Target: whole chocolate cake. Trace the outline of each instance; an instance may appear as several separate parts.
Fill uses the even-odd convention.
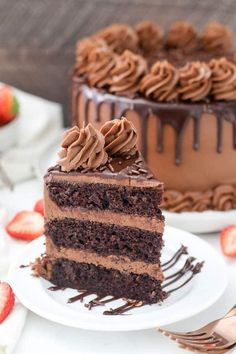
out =
[[[136,147],[137,135],[135,128],[126,118],[119,120],[113,120],[102,126],[101,131],[96,130],[90,123],[84,128],[73,127],[66,132],[62,144],[58,165],[49,169],[44,179],[45,201],[45,220],[46,254],[33,266],[39,274],[58,286],[75,288],[79,290],[84,289],[101,297],[111,295],[117,298],[123,297],[129,299],[143,301],[147,303],[155,303],[163,300],[166,296],[161,286],[163,279],[160,261],[161,252],[163,244],[162,236],[164,228],[164,220],[160,208],[163,192],[163,184],[155,179],[147,167]]]
[[[72,103],[73,123],[81,127],[91,121],[98,129],[107,121],[124,115],[136,125],[139,137],[139,147],[146,161],[152,170],[165,184],[163,207],[168,210],[178,212],[182,211],[227,210],[236,208],[236,65],[232,42],[232,34],[228,28],[218,23],[208,24],[200,34],[191,24],[184,22],[174,23],[168,32],[164,33],[156,24],[146,21],[133,28],[124,24],[115,24],[79,41],[76,50],[76,61],[72,79]]]

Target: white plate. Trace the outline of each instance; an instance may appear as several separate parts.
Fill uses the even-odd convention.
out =
[[[225,263],[221,257],[209,244],[195,236],[187,232],[170,227],[166,227],[164,235],[165,244],[162,261],[169,259],[172,254],[183,244],[188,247],[189,254],[195,256],[199,261],[204,260],[205,262],[202,272],[195,277],[182,291],[174,293],[161,305],[155,304],[133,309],[129,313],[132,315],[116,316],[108,316],[102,315],[105,309],[110,309],[111,304],[96,307],[89,311],[80,301],[70,304],[67,303],[68,298],[77,295],[76,290],[70,289],[55,291],[47,290],[51,284],[43,279],[31,276],[31,272],[30,268],[19,268],[19,265],[29,263],[37,257],[44,251],[44,238],[42,237],[30,243],[25,249],[11,270],[10,279],[14,292],[22,303],[32,311],[39,315],[48,319],[68,326],[92,330],[115,331],[127,331],[144,329],[167,325],[190,317],[206,309],[216,302],[220,296],[224,293],[228,282]]]
[[[163,211],[164,216],[165,215],[167,224],[175,227],[183,229],[190,232],[197,233],[209,233],[221,231],[225,227],[231,224],[235,224],[236,218],[236,209],[226,211],[215,211],[191,212],[186,212],[178,213]]]

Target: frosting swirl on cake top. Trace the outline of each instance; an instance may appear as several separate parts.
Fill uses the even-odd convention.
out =
[[[96,52],[100,51],[105,52],[103,51],[109,50],[105,41],[99,38],[95,39],[91,38],[84,38],[77,43],[76,50],[76,62],[75,69],[78,74],[82,74],[87,73],[89,69],[89,65],[91,61],[91,54],[93,57],[93,52],[96,51]]]
[[[116,63],[114,68],[111,72],[110,91],[116,93],[124,93],[133,94],[138,91],[140,79],[146,74],[147,70],[147,65],[145,60],[142,56],[135,54],[128,50],[126,50],[121,56],[117,57]]]
[[[123,117],[120,119],[115,119],[107,122],[102,126],[101,131],[105,138],[105,149],[110,156],[119,155],[134,155],[137,151],[137,133],[135,128],[133,124],[125,118]]]
[[[110,77],[111,72],[115,65],[115,55],[108,47],[107,49],[101,48],[96,49],[98,50],[93,50],[90,54],[89,59],[89,63],[87,73],[88,77],[88,81],[91,86],[99,87],[103,87],[108,84]]]
[[[94,169],[106,163],[108,158],[107,154],[104,149],[105,141],[104,136],[96,129],[89,123],[85,128],[80,129],[76,126],[75,126],[67,131],[65,133],[62,144],[62,149],[59,153],[60,160],[57,162],[61,166],[61,170],[67,172],[81,168],[85,168]]]
[[[159,47],[161,45],[163,37],[163,32],[161,28],[154,23],[150,21],[141,21],[136,27],[136,32],[138,36],[139,42],[139,46],[144,50],[148,52],[152,51]]]
[[[212,71],[212,94],[216,100],[236,100],[236,66],[230,62],[225,58],[220,59],[213,59],[209,65]]]
[[[198,101],[206,97],[210,91],[211,87],[211,71],[205,62],[192,62],[187,64],[179,70],[180,78],[179,82],[180,84],[179,92],[181,97],[183,100]]]
[[[101,38],[106,41],[109,47],[117,53],[121,54],[124,50],[128,49],[134,52],[138,51],[137,50],[138,44],[138,38],[136,33],[133,28],[125,24],[114,24],[98,32],[95,36],[95,38]]]
[[[140,84],[140,90],[147,98],[151,98],[158,101],[171,101],[177,98],[178,94],[177,85],[179,77],[179,74],[177,69],[171,65],[168,61],[164,60],[165,61],[160,61],[155,63],[152,67],[150,73],[145,76],[142,80]]]
[[[197,32],[195,28],[189,23],[185,21],[178,21],[173,24],[170,29],[169,33],[168,33],[166,42],[169,47],[178,48],[182,48],[186,49],[186,47],[192,47],[192,48],[196,47],[197,41]]]
[[[224,51],[229,51],[232,47],[232,32],[225,26],[217,22],[213,22],[211,23],[210,23],[204,28],[202,36],[202,40],[203,48],[208,51],[215,51],[219,50]]]

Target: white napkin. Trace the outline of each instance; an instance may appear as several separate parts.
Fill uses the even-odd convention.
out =
[[[8,316],[0,326],[0,354],[11,354],[20,336],[26,319],[27,311],[25,307],[19,303],[19,302],[16,298],[15,304],[12,310]],[[10,238],[6,233],[2,225],[0,225],[0,280],[7,280],[7,273],[12,260],[25,244],[25,242],[18,241]],[[0,219],[0,223],[4,224],[7,218],[2,216],[4,212],[2,208],[1,212],[2,218]]]
[[[4,152],[3,153],[0,160],[1,165],[13,184],[36,176],[34,167],[40,157],[57,139],[62,132],[62,126],[63,122],[61,105],[57,103],[51,102],[16,89],[14,89],[15,94],[20,104],[19,127],[18,138],[17,145]],[[2,186],[2,182],[0,180],[0,187]]]

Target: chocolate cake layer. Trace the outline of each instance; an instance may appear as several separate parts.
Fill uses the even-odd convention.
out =
[[[109,224],[115,224],[119,223],[120,226],[125,226],[143,229],[153,232],[163,233],[164,229],[164,217],[161,215],[151,217],[120,213],[110,211],[98,210],[90,210],[78,207],[76,208],[62,208],[55,204],[50,198],[46,187],[44,191],[45,209],[45,217],[47,221],[53,219],[57,219],[70,218],[87,221],[102,222]]]
[[[96,266],[101,266],[107,269],[111,269],[118,270],[122,272],[128,272],[142,275],[146,274],[152,277],[157,280],[162,281],[164,277],[159,263],[147,263],[143,261],[138,260],[134,261],[126,256],[114,256],[116,255],[102,256],[95,252],[87,251],[71,248],[61,247],[57,247],[52,241],[49,237],[46,237],[46,253],[50,258],[57,259],[64,258],[68,260],[77,262],[82,263],[92,264]]]
[[[72,208],[79,207],[87,209],[102,210],[127,213],[128,214],[133,214],[151,216],[162,215],[159,206],[162,200],[162,191],[155,188],[146,188],[130,187],[115,185],[110,185],[99,183],[95,184],[85,183],[71,183],[63,181],[57,182],[52,182],[46,181],[46,188],[48,189],[49,197],[60,207]]]
[[[152,232],[136,228],[124,227],[118,225],[72,219],[73,218],[65,218],[63,219],[55,219],[48,221],[45,225],[45,235],[51,238],[54,244],[58,247],[65,247],[95,252],[101,255],[121,255],[129,257],[132,260],[141,260],[148,263],[158,263],[160,259],[162,246],[163,246],[162,233]]]
[[[47,257],[46,259],[43,259],[41,267],[48,270],[41,270],[41,273],[50,281],[58,286],[79,289],[85,289],[103,297],[111,294],[115,297],[120,298],[125,298],[143,301],[150,303],[156,303],[165,299],[166,295],[161,288],[161,282],[147,275],[139,275],[132,273],[121,272],[117,270],[107,269],[103,267],[84,263],[79,263],[62,258],[54,260]]]

